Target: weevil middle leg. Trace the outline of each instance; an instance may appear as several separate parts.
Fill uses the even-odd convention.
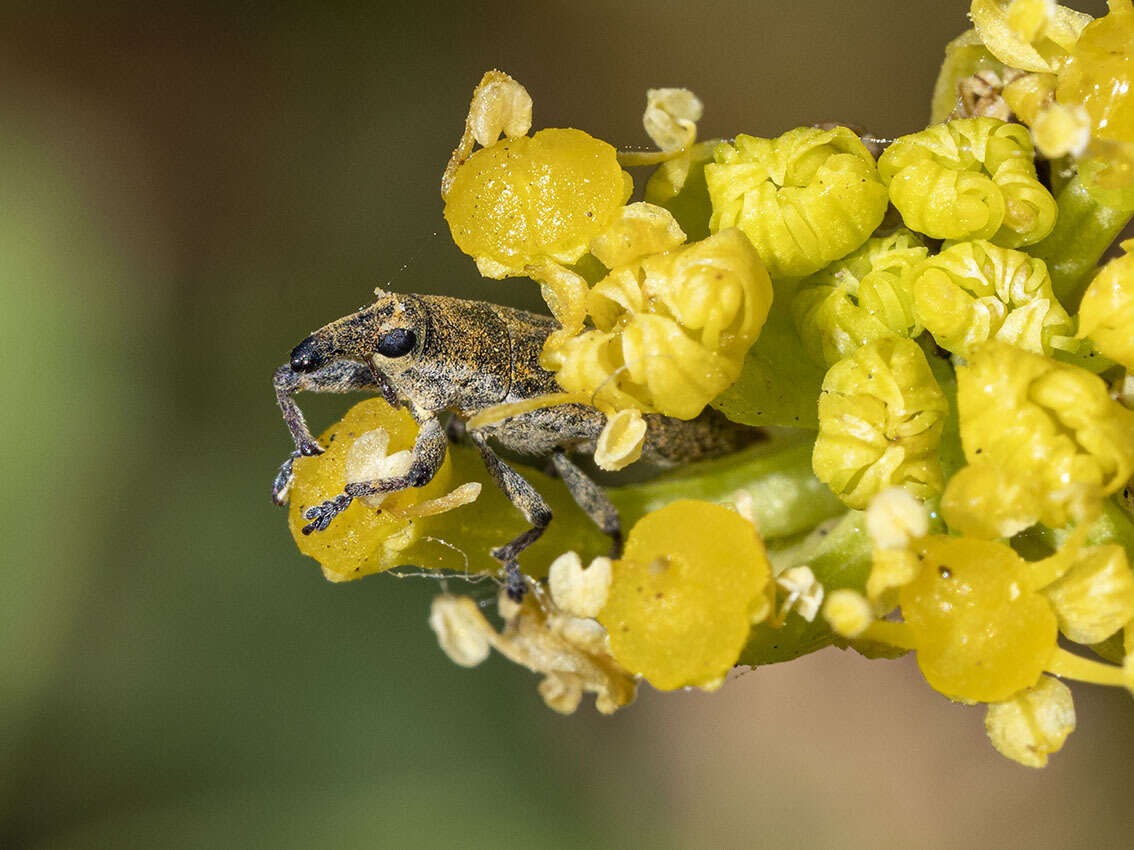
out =
[[[588,477],[566,454],[561,448],[552,453],[552,461],[556,471],[576,503],[604,533],[612,538],[611,558],[620,558],[622,551],[622,531],[619,513],[603,489]]]
[[[538,539],[552,520],[552,512],[546,501],[532,485],[496,454],[488,444],[484,435],[475,430],[470,430],[468,434],[478,449],[489,473],[499,488],[532,526],[508,543],[493,550],[491,555],[503,564],[506,574],[506,591],[513,600],[519,601],[523,596],[525,585],[517,560],[519,554]]]

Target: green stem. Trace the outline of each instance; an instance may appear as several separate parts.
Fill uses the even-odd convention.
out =
[[[716,502],[733,501],[738,490],[750,494],[756,523],[765,539],[786,537],[812,528],[824,520],[841,513],[846,509],[825,484],[816,479],[811,468],[812,440],[795,435],[775,439],[730,456],[689,465],[647,482],[609,489],[608,493],[622,515],[624,528],[629,529],[638,518],[678,499],[685,498]]]
[[[1075,312],[1086,288],[1100,260],[1131,218],[1132,210],[1107,205],[1098,201],[1087,189],[1080,175],[1076,174],[1060,190],[1057,197],[1059,213],[1054,230],[1046,238],[1029,249],[1029,254],[1045,261],[1051,276],[1055,293],[1068,311]]]
[[[870,571],[872,560],[872,543],[865,528],[864,513],[851,510],[825,533],[817,532],[791,557],[794,563],[808,565],[828,592],[849,587],[863,592]],[[779,629],[762,623],[753,627],[746,646],[737,663],[741,665],[757,666],[791,660],[834,643],[834,634],[821,614],[809,623],[793,611]]]

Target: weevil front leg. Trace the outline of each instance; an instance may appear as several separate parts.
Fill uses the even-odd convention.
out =
[[[525,584],[517,560],[519,554],[538,539],[552,520],[552,512],[545,500],[533,486],[500,458],[488,445],[485,437],[475,430],[469,430],[468,434],[478,449],[490,475],[512,504],[521,512],[532,527],[505,545],[491,551],[492,556],[504,565],[506,576],[506,589],[509,597],[516,601],[522,600]]]
[[[622,531],[620,518],[617,510],[603,489],[588,477],[585,472],[569,459],[563,449],[557,449],[552,455],[552,461],[556,471],[576,503],[612,541],[611,558],[619,558],[622,553]]]
[[[371,390],[378,386],[369,364],[347,360],[337,360],[309,373],[296,372],[289,364],[280,365],[273,377],[273,385],[284,420],[297,447],[281,465],[271,487],[272,501],[278,505],[286,504],[292,478],[293,463],[298,457],[318,455],[323,451],[311,434],[301,410],[293,398],[300,391],[335,393]]]
[[[306,535],[326,529],[334,518],[348,507],[354,499],[384,493],[391,493],[415,487],[422,487],[430,482],[443,464],[448,444],[446,434],[439,420],[433,414],[419,418],[419,432],[412,450],[410,466],[404,475],[392,478],[366,482],[348,483],[341,494],[307,510],[303,517],[312,521],[301,530]]]

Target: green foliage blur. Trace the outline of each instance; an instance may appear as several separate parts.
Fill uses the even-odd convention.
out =
[[[425,624],[435,582],[384,576],[336,587],[295,550],[267,485],[290,446],[268,383],[273,369],[308,331],[365,303],[375,285],[538,306],[536,288],[522,281],[484,282],[449,243],[437,185],[480,73],[501,66],[530,88],[537,126],[578,126],[623,147],[647,144],[639,121],[648,86],[689,85],[707,104],[702,135],[774,134],[797,124],[840,118],[891,136],[922,126],[943,44],[965,27],[963,3],[712,3],[580,1],[519,4],[7,4],[0,14],[0,297],[5,363],[0,375],[0,505],[4,542],[0,619],[0,848],[205,847],[748,847],[902,846],[1121,846],[1133,770],[1134,728],[1128,695],[1077,688],[1081,728],[1042,774],[1007,763],[985,743],[979,713],[952,706],[926,688],[909,662],[871,663],[833,651],[736,679],[717,695],[643,693],[636,705],[607,720],[587,706],[571,719],[548,712],[535,693],[536,678],[497,659],[472,672],[450,664]],[[316,431],[346,409],[346,398],[305,398]]]

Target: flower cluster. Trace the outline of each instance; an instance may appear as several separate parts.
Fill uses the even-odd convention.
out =
[[[971,30],[949,44],[933,98],[931,125],[886,144],[841,126],[797,127],[776,137],[697,142],[702,103],[685,89],[651,89],[643,122],[658,151],[626,153],[578,129],[531,130],[533,101],[519,82],[491,71],[478,88],[441,188],[453,239],[487,278],[527,277],[536,283],[557,323],[540,356],[563,390],[524,405],[589,404],[607,417],[593,454],[598,465],[614,470],[638,461],[653,413],[694,421],[711,405],[739,426],[778,426],[750,449],[607,490],[629,532],[623,552],[605,558],[602,538],[572,512],[562,483],[528,472],[558,518],[525,557],[527,593],[522,604],[501,596],[497,628],[470,597],[438,596],[429,622],[456,663],[475,666],[494,649],[544,675],[539,693],[555,710],[573,711],[588,691],[604,713],[630,702],[640,679],[660,689],[720,687],[731,667],[781,662],[833,644],[883,658],[913,651],[927,684],[954,701],[987,704],[986,729],[996,749],[1024,765],[1042,766],[1075,726],[1074,704],[1063,678],[1134,688],[1134,513],[1123,493],[1134,475],[1134,249],[1105,263],[1105,254],[1134,211],[1134,8],[1129,0],[1110,0],[1110,14],[1097,20],[1049,2],[973,0]],[[357,406],[322,438],[326,453],[297,461],[291,501],[295,540],[337,581],[408,563],[478,576],[499,575],[489,548],[523,525],[461,445],[428,486],[352,505],[325,535],[299,535],[304,507],[333,497],[348,482],[404,473],[415,427],[408,415],[375,401]],[[517,414],[514,408],[479,412],[472,425]],[[637,201],[632,171],[653,168]]]

